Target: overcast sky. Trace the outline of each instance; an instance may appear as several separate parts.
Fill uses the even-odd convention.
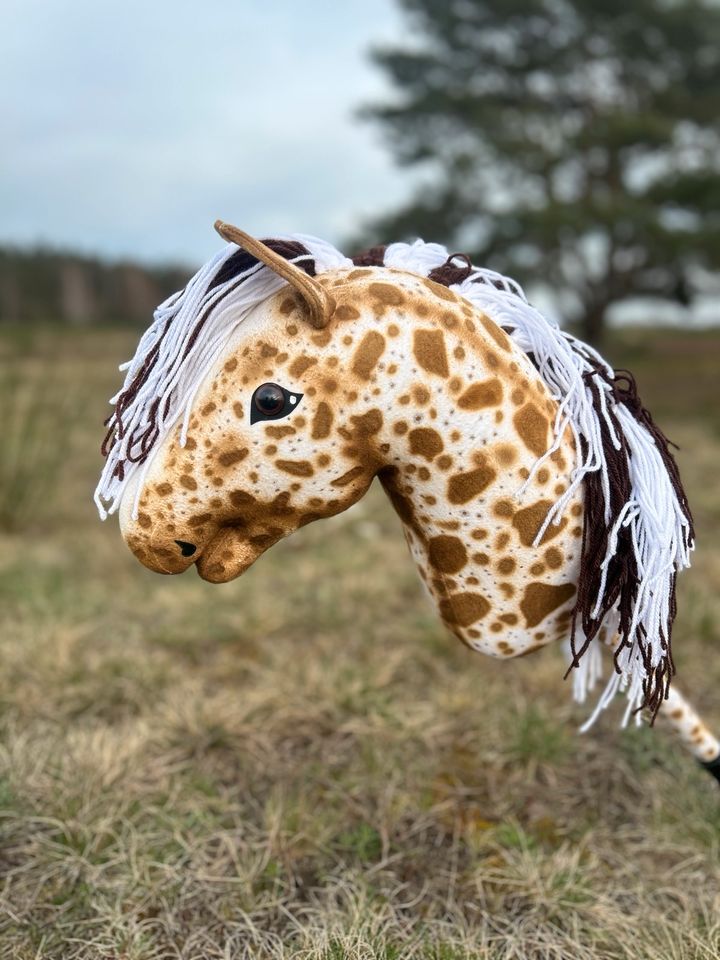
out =
[[[405,26],[393,0],[365,0],[361,3],[320,0],[203,0],[0,0],[0,242],[26,246],[38,242],[116,257],[195,263],[207,258],[219,245],[211,224],[218,215],[258,235],[287,230],[313,233],[335,242],[351,233],[362,219],[400,203],[413,187],[410,174],[395,168],[377,130],[353,116],[360,105],[388,95],[384,76],[367,59],[370,46],[401,40]]]

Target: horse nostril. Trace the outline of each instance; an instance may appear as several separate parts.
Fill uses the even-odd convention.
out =
[[[179,540],[173,541],[180,547],[182,555],[185,557],[188,557],[193,555],[197,549],[195,545],[191,543]]]

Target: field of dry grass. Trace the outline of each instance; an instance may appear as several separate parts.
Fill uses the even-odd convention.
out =
[[[193,575],[165,579],[140,568],[120,539],[115,523],[99,524],[91,502],[105,402],[116,382],[115,364],[130,353],[133,334],[70,331],[0,338],[2,432],[0,534],[0,955],[25,960],[139,960],[228,958],[565,960],[711,960],[720,956],[720,789],[663,729],[618,730],[619,710],[583,737],[574,732],[586,713],[571,703],[559,651],[502,665],[473,654],[443,632],[422,595],[396,520],[377,489],[348,514],[309,527],[271,551],[241,580],[213,587]],[[677,441],[700,537],[694,568],[681,579],[676,643],[679,683],[716,728],[720,727],[720,541],[720,416],[716,410],[720,336],[632,332],[612,346],[613,359],[633,365],[660,421]]]

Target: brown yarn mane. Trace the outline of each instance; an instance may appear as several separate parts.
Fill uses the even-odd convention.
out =
[[[352,257],[353,265],[360,267],[384,266],[384,256],[387,248],[386,245],[379,245],[371,247],[367,250]]]
[[[616,606],[619,616],[618,641],[614,652],[615,668],[619,673],[618,658],[622,650],[631,646],[630,633],[634,608],[637,599],[639,578],[636,559],[628,526],[622,526],[618,532],[617,547],[608,567],[604,595],[595,618],[593,613],[602,578],[601,564],[607,553],[609,535],[623,508],[631,498],[630,464],[631,452],[619,424],[612,405],[607,405],[607,415],[620,442],[620,448],[616,449],[612,441],[610,430],[603,416],[598,416],[609,479],[609,521],[605,521],[606,503],[599,472],[588,473],[584,479],[585,499],[581,562],[571,636],[572,661],[569,670],[579,665],[580,659],[598,633],[607,614]],[[688,526],[685,534],[687,547],[693,544],[695,535],[692,515],[671,447],[675,447],[658,427],[638,396],[636,381],[628,370],[618,370],[612,377],[596,363],[596,369],[584,375],[597,410],[601,409],[599,380],[610,386],[615,404],[622,404],[650,434],[660,455]],[[676,578],[672,576],[669,616],[661,634],[663,655],[658,664],[652,666],[649,646],[642,631],[638,627],[638,649],[643,661],[646,679],[643,683],[643,699],[638,709],[649,709],[653,722],[667,694],[670,682],[675,673],[672,651],[672,629],[676,614]],[[577,647],[575,627],[579,622],[584,636],[581,644]]]
[[[463,253],[455,253],[449,255],[445,263],[428,272],[427,279],[448,287],[455,284],[463,283],[476,269],[468,255]],[[381,267],[385,265],[384,258],[387,249],[387,245],[377,245],[351,257],[355,266],[376,266]],[[492,282],[497,289],[506,290],[518,296],[522,296],[520,289],[509,277],[502,280],[498,279]],[[480,275],[472,282],[486,284],[490,282],[486,277]],[[456,264],[457,259],[462,261],[462,266]]]

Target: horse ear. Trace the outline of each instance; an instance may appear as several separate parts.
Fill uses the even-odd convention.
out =
[[[322,285],[300,268],[269,248],[266,244],[250,236],[240,229],[217,219],[214,225],[215,229],[223,239],[240,246],[288,282],[302,298],[308,310],[308,321],[315,327],[320,329],[326,326],[335,308],[335,302]]]

